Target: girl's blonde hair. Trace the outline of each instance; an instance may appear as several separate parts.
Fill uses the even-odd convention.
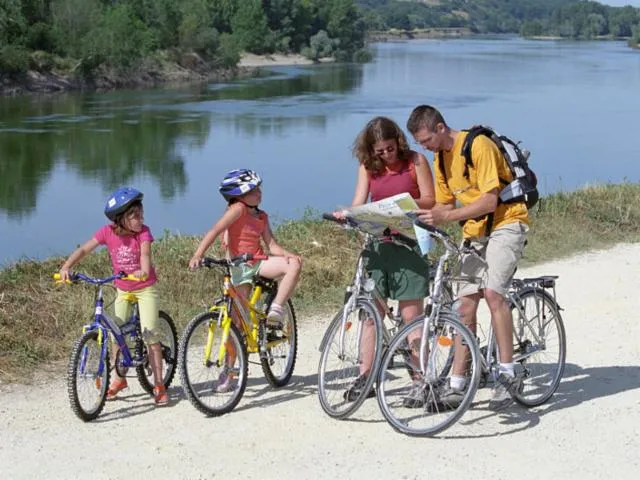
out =
[[[370,120],[354,141],[353,150],[353,156],[358,159],[359,163],[363,165],[367,171],[374,173],[379,173],[383,171],[384,167],[384,162],[375,154],[373,146],[379,141],[396,140],[398,151],[397,155],[399,159],[404,160],[410,150],[405,134],[394,121],[386,117],[376,117]]]

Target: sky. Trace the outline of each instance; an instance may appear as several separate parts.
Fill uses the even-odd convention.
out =
[[[640,0],[599,0],[601,1],[599,2],[604,4],[618,7],[627,5],[631,5],[635,7],[639,7],[640,9]]]

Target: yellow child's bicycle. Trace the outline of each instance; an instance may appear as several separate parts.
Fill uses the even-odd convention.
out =
[[[187,397],[196,409],[209,416],[218,416],[232,411],[241,399],[247,385],[248,371],[248,353],[258,353],[262,369],[268,382],[275,387],[282,387],[289,382],[295,365],[297,345],[297,326],[293,305],[290,299],[285,305],[282,328],[269,328],[266,322],[266,313],[277,292],[277,282],[257,276],[253,279],[249,300],[240,294],[231,282],[230,268],[249,261],[267,258],[245,254],[231,259],[202,258],[201,266],[224,269],[223,295],[215,300],[209,309],[193,318],[186,326],[181,336],[179,347],[181,381]]]

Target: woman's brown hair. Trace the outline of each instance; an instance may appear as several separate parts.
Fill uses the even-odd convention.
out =
[[[353,149],[353,155],[364,166],[367,171],[374,173],[382,172],[384,168],[384,163],[374,151],[373,147],[376,142],[388,140],[396,140],[398,149],[398,158],[402,160],[406,158],[410,149],[405,135],[398,125],[392,120],[386,117],[375,117],[367,123],[354,142]]]

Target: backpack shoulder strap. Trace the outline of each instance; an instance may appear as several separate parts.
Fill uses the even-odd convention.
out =
[[[442,151],[438,151],[437,154],[438,167],[442,174],[444,178],[446,184],[448,185],[448,181],[446,172],[444,164],[444,161]]]
[[[490,137],[494,134],[493,130],[488,127],[480,125],[481,126],[475,126],[467,130],[462,130],[468,132],[463,144],[461,151],[462,156],[465,158],[465,168],[464,172],[465,178],[469,179],[469,168],[473,168],[473,164],[471,154],[471,150],[472,144],[475,138],[480,135],[484,135]]]

